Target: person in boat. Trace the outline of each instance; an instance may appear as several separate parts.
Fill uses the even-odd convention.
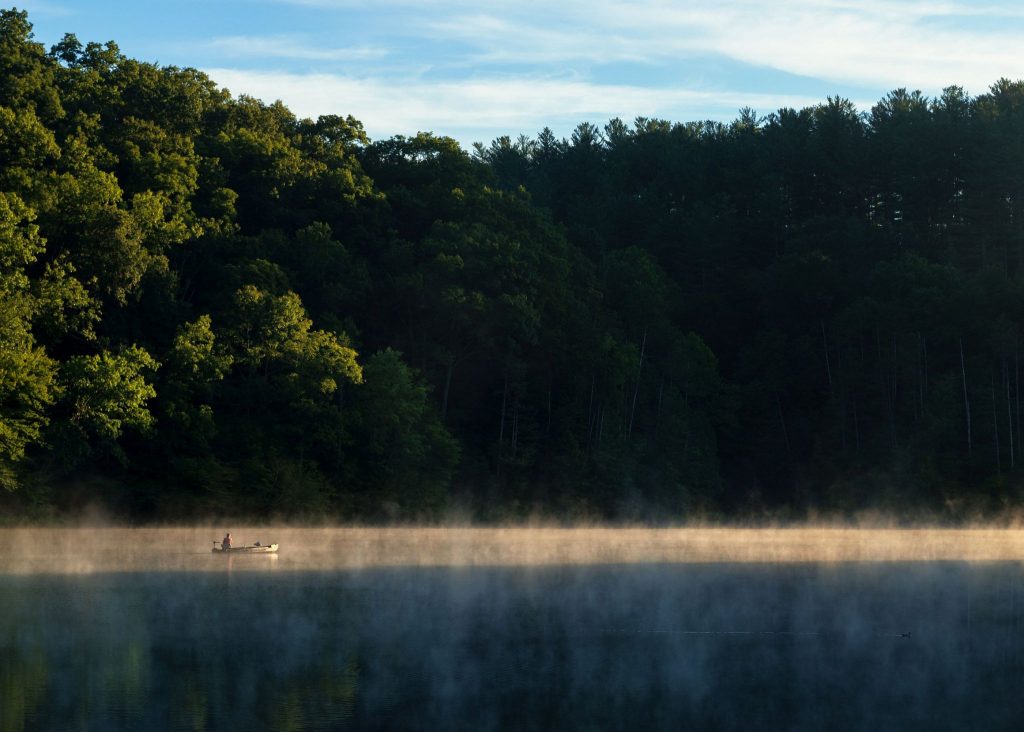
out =
[[[228,532],[222,541],[221,549],[225,551],[231,549],[232,545],[232,540],[230,532]]]

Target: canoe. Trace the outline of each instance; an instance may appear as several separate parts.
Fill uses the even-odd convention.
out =
[[[251,545],[232,547],[225,549],[215,546],[213,547],[212,552],[217,553],[242,554],[277,553],[279,545],[275,543],[267,545]]]

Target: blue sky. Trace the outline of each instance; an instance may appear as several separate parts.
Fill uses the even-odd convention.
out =
[[[491,0],[128,0],[25,0],[17,6],[30,12],[37,40],[49,46],[71,31],[83,42],[115,40],[127,55],[156,63],[200,68],[235,94],[248,93],[268,101],[281,99],[299,115],[353,114],[375,139],[425,130],[454,137],[466,145],[501,135],[534,134],[546,125],[564,136],[581,120],[602,124],[615,115],[629,122],[638,115],[684,121],[703,119],[731,120],[744,105],[764,114],[784,106],[802,107],[838,93],[866,110],[892,88],[907,87],[933,96],[952,83],[978,95],[999,77],[1024,78],[1024,4],[957,0],[716,0],[613,2],[609,0]]]

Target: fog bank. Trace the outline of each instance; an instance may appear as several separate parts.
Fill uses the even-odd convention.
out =
[[[226,563],[231,570],[337,570],[380,567],[459,567],[682,563],[748,563],[998,561],[1024,561],[1024,529],[1002,529],[686,528],[378,528],[357,527],[307,528],[288,527],[198,526],[171,528],[17,528],[0,530],[0,541],[7,550],[0,555],[0,574],[83,574],[105,572],[178,571],[223,571]],[[230,529],[237,544],[278,542],[280,549],[278,556],[213,556],[210,548]]]

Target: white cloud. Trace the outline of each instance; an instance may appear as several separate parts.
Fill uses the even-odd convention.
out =
[[[1001,76],[1024,76],[1021,52],[1024,7],[1015,4],[956,0],[742,0],[634,0],[563,0],[555,4],[545,0],[495,0],[485,3],[467,0],[378,0],[377,8],[391,8],[395,14],[418,15],[420,31],[434,40],[459,42],[474,49],[462,62],[464,66],[482,62],[555,63],[599,63],[624,60],[658,62],[709,54],[823,80],[888,88],[906,86],[936,90],[955,82],[977,93]],[[293,4],[356,11],[361,4],[352,0],[277,0]],[[963,27],[964,18],[975,22]]]
[[[315,47],[304,37],[292,35],[279,35],[275,36],[229,36],[216,38],[206,43],[205,47],[229,57],[285,58],[290,59],[328,61],[362,61],[378,59],[388,54],[386,49],[368,46],[329,48]]]
[[[597,63],[627,60],[657,62],[700,55],[713,55],[824,80],[885,87],[906,86],[937,89],[955,82],[979,91],[999,77],[1024,74],[1020,51],[1022,8],[1001,8],[953,2],[849,2],[842,0],[777,0],[773,2],[693,0],[684,4],[649,0],[627,4],[596,0],[583,6],[572,1],[548,13],[510,11],[501,4],[488,12],[454,13],[431,22],[427,28],[437,38],[452,38],[476,47],[475,61]],[[986,31],[953,28],[951,23],[957,18],[1016,20],[1018,27]]]
[[[457,136],[463,143],[503,134],[531,133],[562,120],[568,124],[586,120],[602,122],[616,116],[631,121],[635,116],[666,117],[675,120],[734,117],[737,110],[745,105],[767,112],[782,106],[803,107],[822,100],[788,95],[752,94],[650,89],[620,85],[609,86],[580,81],[539,78],[527,79],[482,79],[452,82],[404,83],[389,79],[364,79],[324,74],[304,75],[280,72],[255,72],[226,69],[206,69],[206,74],[236,94],[245,93],[269,102],[280,99],[299,116],[315,117],[324,114],[351,114],[363,122],[371,136],[377,138],[426,130]]]
[[[280,98],[299,114],[350,113],[363,121],[374,138],[428,128],[466,141],[572,123],[641,115],[681,120],[710,118],[731,119],[741,106],[767,111],[783,106],[803,107],[823,100],[786,94],[786,79],[764,73],[768,69],[863,91],[855,102],[865,111],[886,91],[901,85],[931,94],[956,83],[977,95],[999,77],[1024,77],[1024,6],[956,0],[660,0],[560,0],[376,0],[373,13],[388,13],[402,37],[392,42],[384,29],[384,42],[393,47],[386,69],[374,61],[375,47],[333,49],[313,46],[303,37],[275,36],[269,40],[235,36],[214,41],[226,52],[241,56],[259,50],[259,56],[286,59],[351,61],[344,76],[212,69],[210,75],[233,90],[271,100]],[[657,66],[662,79],[667,69],[680,68],[678,79],[718,78],[717,88],[681,81],[673,88],[651,88],[644,81],[603,84],[598,76],[602,64],[626,61]],[[733,61],[741,72],[747,66],[746,87],[770,76],[774,88],[751,94],[729,91],[727,76],[709,76],[702,64],[709,59]],[[323,9],[325,24],[334,10],[357,25],[368,5],[356,0],[266,0]],[[429,57],[410,51],[417,41],[429,41]],[[424,81],[426,71],[447,81]],[[381,42],[377,26],[370,43]]]

